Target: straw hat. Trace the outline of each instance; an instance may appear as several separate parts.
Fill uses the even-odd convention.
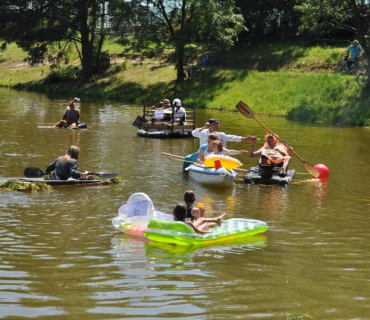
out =
[[[169,105],[170,103],[171,102],[167,99],[162,99],[164,100],[160,103],[164,105]]]

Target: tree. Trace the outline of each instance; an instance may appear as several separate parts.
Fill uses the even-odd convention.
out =
[[[8,0],[0,2],[0,38],[8,43],[15,42],[24,50],[29,51],[34,48],[37,42],[49,45],[63,43],[62,48],[66,48],[67,44],[74,43],[78,51],[82,67],[82,75],[85,80],[89,79],[94,73],[98,71],[101,57],[101,50],[104,39],[104,21],[106,5],[106,0],[76,0],[72,1],[66,0]]]
[[[243,17],[238,13],[233,0],[160,0],[132,1],[124,0],[123,2],[130,5],[132,14],[129,22],[126,20],[122,22],[116,18],[116,26],[121,30],[126,30],[126,38],[128,33],[135,33],[132,42],[136,49],[140,49],[147,48],[152,45],[162,45],[175,49],[177,77],[177,81],[182,81],[185,76],[183,69],[186,55],[186,51],[192,44],[205,46],[229,48],[237,41],[237,35],[244,29],[243,22]]]
[[[353,34],[357,37],[366,54],[368,62],[369,74],[370,74],[370,4],[368,0],[302,0],[300,5],[295,8],[302,13],[300,31],[320,35],[327,33],[333,30],[344,30]]]
[[[245,20],[245,25],[249,32],[243,32],[242,37],[249,41],[252,40],[253,42],[262,41],[268,39],[277,39],[284,40],[294,38],[295,39],[299,24],[299,13],[293,9],[297,1],[298,0],[236,0],[236,6],[239,7],[242,14]]]

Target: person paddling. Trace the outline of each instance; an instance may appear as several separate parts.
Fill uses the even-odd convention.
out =
[[[60,156],[47,166],[45,173],[50,175],[46,180],[68,180],[69,178],[80,179],[89,179],[88,170],[83,173],[77,171],[78,165],[78,159],[80,151],[80,148],[76,146],[70,146],[67,150],[66,154],[64,156]]]
[[[76,97],[69,103],[69,105],[63,115],[62,120],[61,120],[54,125],[54,127],[62,127],[65,125],[70,127],[72,128],[77,127],[80,116],[80,112],[76,109],[75,108],[74,102],[77,102],[81,100]]]

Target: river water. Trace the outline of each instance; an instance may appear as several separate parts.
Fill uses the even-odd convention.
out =
[[[181,170],[182,163],[165,156],[161,152],[184,156],[196,150],[199,144],[197,139],[189,138],[166,140],[140,138],[136,136],[136,128],[131,125],[136,116],[141,114],[141,107],[124,105],[114,102],[80,102],[81,120],[88,124],[88,130],[71,130],[42,128],[58,121],[72,96],[64,99],[50,98],[39,94],[0,89],[0,179],[21,177],[25,167],[44,167],[74,144],[80,146],[80,170],[118,170],[124,181],[120,185],[54,189],[49,192],[0,192],[0,319],[17,319],[24,317],[39,319],[164,319],[257,319],[300,319],[308,316],[314,319],[370,319],[370,245],[368,228],[370,224],[369,159],[369,129],[327,126],[291,122],[284,119],[260,116],[260,120],[287,141],[301,157],[313,164],[324,163],[332,172],[328,181],[312,181],[298,158],[294,157],[290,166],[298,173],[289,188],[248,185],[241,182],[227,189],[205,188],[191,181]],[[266,221],[270,227],[264,235],[248,238],[235,243],[203,248],[186,248],[145,241],[119,233],[111,226],[111,219],[117,215],[117,210],[134,192],[146,192],[158,210],[169,213],[187,189],[194,189],[198,200],[204,203],[210,217],[227,211],[227,217],[250,218]],[[257,122],[238,113],[197,110],[197,126],[201,126],[209,117],[218,117],[221,123],[220,131],[240,135],[256,135],[263,138],[264,130]],[[249,142],[227,144],[230,149],[249,149]],[[246,169],[255,164],[257,159],[239,156]]]

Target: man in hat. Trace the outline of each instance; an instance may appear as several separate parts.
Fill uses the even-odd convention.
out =
[[[162,106],[158,108],[155,106],[152,107],[152,121],[153,123],[158,120],[161,121],[161,120],[170,121],[171,117],[171,113],[172,113],[171,109],[171,105],[169,100],[168,99],[164,99],[159,103],[163,105]],[[166,112],[167,110],[167,114]]]
[[[249,136],[245,137],[232,135],[229,135],[223,132],[219,132],[218,130],[220,126],[220,123],[218,119],[212,118],[202,127],[194,130],[193,129],[192,134],[193,136],[200,139],[200,146],[201,146],[207,143],[207,139],[209,134],[213,132],[216,132],[219,138],[225,147],[226,147],[226,142],[229,141],[241,142],[242,141],[252,141],[257,138],[254,136]]]
[[[347,64],[348,68],[352,66],[355,62],[356,60],[360,58],[362,54],[362,50],[358,40],[354,40],[347,50],[345,58],[346,61],[347,59]],[[348,61],[349,56],[350,54],[350,58]]]

